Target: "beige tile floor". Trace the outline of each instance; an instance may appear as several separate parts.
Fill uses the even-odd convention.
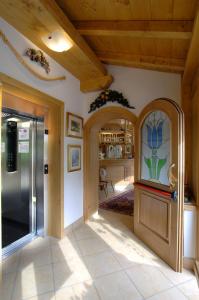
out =
[[[3,280],[0,289],[0,300],[19,300],[23,299],[36,300],[139,300],[143,299],[158,300],[195,300],[199,299],[199,291],[194,275],[190,272],[185,270],[182,274],[174,272],[140,241],[133,234],[115,215],[105,211],[94,218],[87,223],[73,230],[61,241],[53,238],[38,238],[8,259],[3,264]]]

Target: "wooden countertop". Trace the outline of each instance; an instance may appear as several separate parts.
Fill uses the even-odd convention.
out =
[[[101,162],[102,161],[106,161],[104,162],[109,161],[130,161],[135,159],[133,158],[130,159],[126,158],[122,158],[120,159],[102,159],[98,160]]]
[[[197,209],[196,203],[194,202],[185,202],[184,205],[184,210],[191,210],[192,211]]]

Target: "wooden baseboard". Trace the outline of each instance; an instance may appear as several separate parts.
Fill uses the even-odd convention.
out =
[[[194,270],[195,259],[186,257],[183,257],[183,267],[186,269],[190,270]]]
[[[197,281],[198,283],[198,287],[199,285],[199,262],[196,260],[194,264],[194,270]]]

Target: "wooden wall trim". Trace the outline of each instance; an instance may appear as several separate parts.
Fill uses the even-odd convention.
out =
[[[189,258],[185,257],[183,259],[183,267],[188,270],[194,271],[194,267],[195,261],[193,258]]]
[[[48,234],[55,237],[62,238],[64,234],[64,174],[63,170],[64,162],[64,102],[61,101],[37,90],[2,73],[0,73],[0,81],[2,85],[2,93],[9,96],[8,102],[10,108],[19,109],[19,108],[23,109],[23,103],[26,103],[29,108],[34,110],[35,115],[41,115],[41,111],[43,108],[44,121],[49,130],[48,155],[49,166],[48,185]],[[2,110],[2,103],[0,106],[0,110]],[[37,110],[38,107],[42,108]]]
[[[195,70],[195,75],[192,82],[182,81],[182,91],[186,91],[182,93],[182,107],[184,111],[185,115],[185,133],[186,145],[185,143],[186,151],[186,166],[185,164],[186,172],[186,179],[185,183],[187,182],[190,187],[193,199],[196,205],[197,215],[197,220],[196,227],[197,225],[196,234],[196,260],[199,260],[199,154],[198,156],[199,150],[199,141],[198,137],[199,127],[199,69]],[[184,96],[188,90],[187,96],[185,98]]]
[[[111,106],[109,107],[103,108],[94,113],[88,120],[84,126],[84,188],[84,219],[87,219],[94,213],[98,210],[98,186],[99,176],[98,172],[99,168],[99,160],[98,156],[99,148],[99,142],[98,133],[101,127],[106,123],[111,120],[116,119],[126,119],[130,121],[135,125],[137,121],[137,117],[133,113],[128,110],[121,107]]]
[[[199,59],[198,54],[199,40],[198,36],[199,24],[199,4],[197,4],[196,12],[195,17],[192,35],[192,37],[189,48],[185,64],[185,67],[183,77],[183,85],[191,85],[194,77],[199,66]]]
[[[191,149],[192,137],[191,132],[192,120],[191,105],[192,107],[191,94],[191,87],[189,86],[183,86],[182,84],[181,94],[182,92],[182,97],[181,106],[184,114],[185,126],[185,188],[186,186],[190,188],[191,184],[192,161],[191,156],[192,156]]]

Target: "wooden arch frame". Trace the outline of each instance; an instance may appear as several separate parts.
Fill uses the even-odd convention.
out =
[[[99,166],[99,160],[98,156],[99,150],[98,151],[99,146],[98,133],[101,127],[107,122],[114,119],[125,119],[130,121],[135,125],[137,121],[137,117],[133,113],[128,110],[121,107],[109,106],[101,109],[96,112],[89,118],[84,127],[84,219],[87,219],[98,210],[98,186],[99,176],[98,172]]]
[[[64,235],[64,174],[63,170],[64,160],[64,102],[52,97],[33,88],[2,73],[0,73],[0,112],[2,109],[2,105],[5,105],[6,107],[34,115],[44,117],[45,128],[49,129],[48,144],[48,163],[49,167],[48,182],[48,194],[47,217],[47,234],[55,237],[62,238]],[[1,251],[1,218],[0,220],[0,253]],[[0,215],[1,213],[1,197],[0,199]],[[1,117],[0,119],[0,127],[1,125]],[[1,160],[1,153],[0,158]]]

